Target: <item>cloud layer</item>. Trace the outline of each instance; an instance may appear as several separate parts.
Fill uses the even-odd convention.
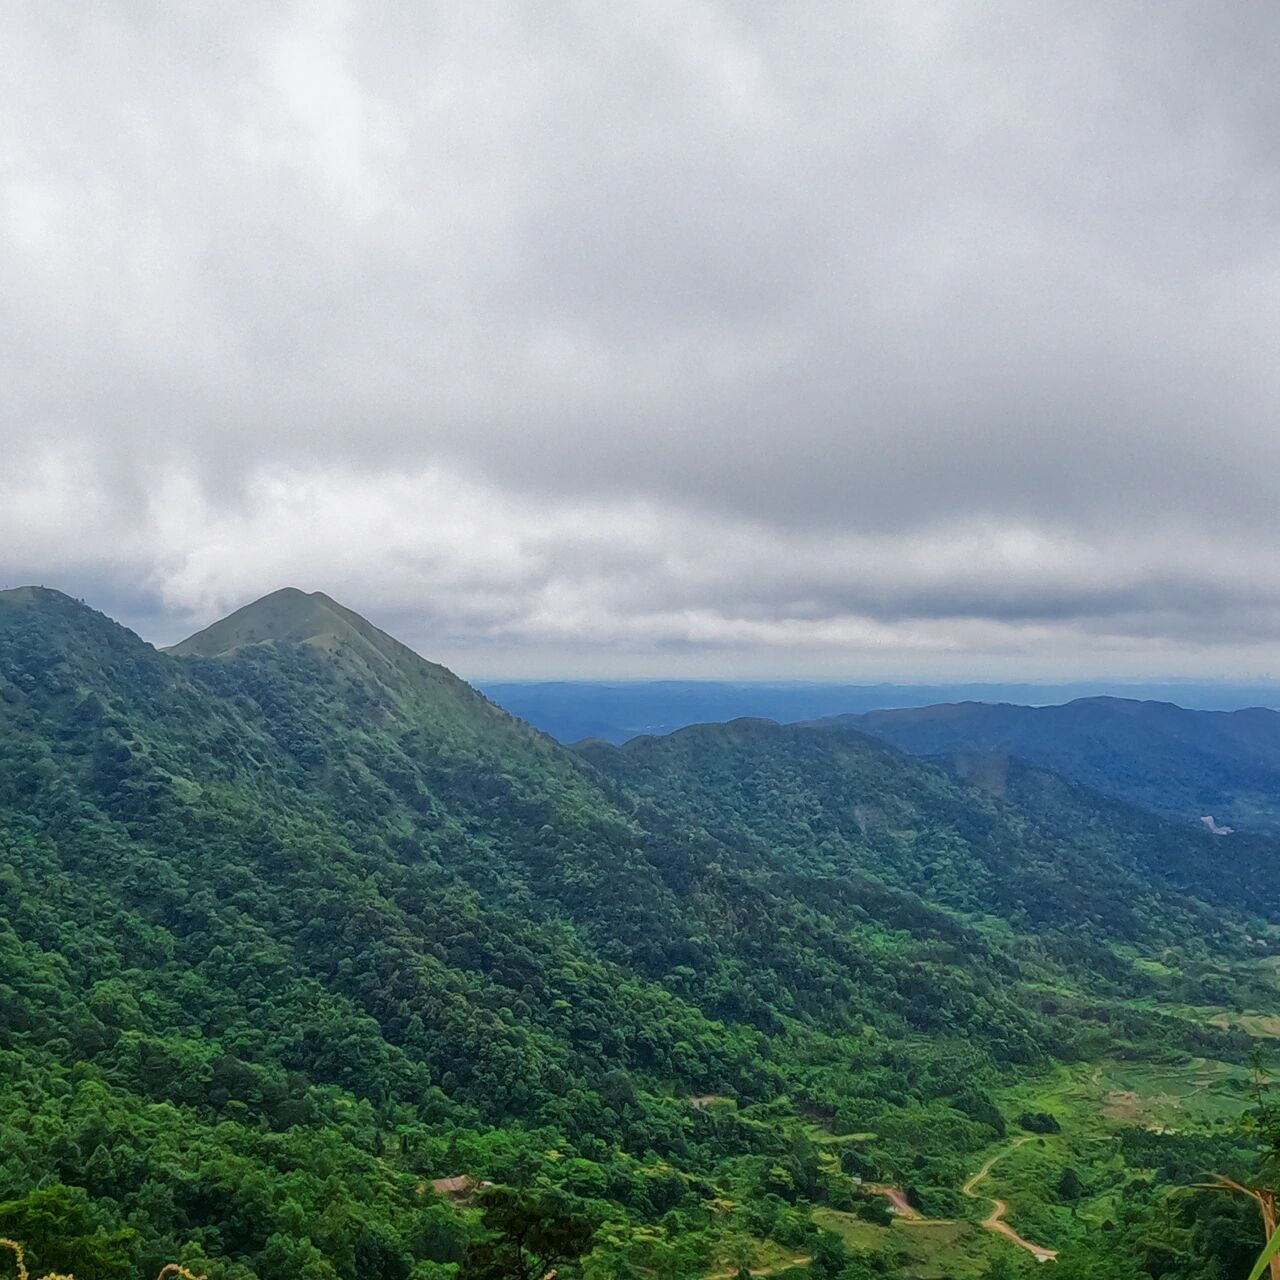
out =
[[[99,5],[87,13],[29,6],[0,16],[0,328],[0,581],[42,580],[77,591],[162,641],[283,582],[326,589],[470,674],[1146,675],[1266,673],[1280,657],[1276,419],[1280,317],[1279,17],[1261,5],[1229,13],[1200,5],[872,4],[733,5]]]

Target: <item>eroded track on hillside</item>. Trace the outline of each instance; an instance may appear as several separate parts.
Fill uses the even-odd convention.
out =
[[[989,1198],[993,1206],[992,1212],[982,1221],[983,1228],[1003,1236],[1030,1253],[1040,1262],[1056,1260],[1058,1254],[1056,1250],[1034,1244],[1017,1233],[1004,1219],[1007,1208],[1007,1203],[996,1197],[981,1197],[976,1189],[998,1161],[1031,1139],[1024,1136],[1017,1139],[1009,1146],[989,1158],[976,1173],[971,1176],[962,1187],[962,1194],[971,1199]]]

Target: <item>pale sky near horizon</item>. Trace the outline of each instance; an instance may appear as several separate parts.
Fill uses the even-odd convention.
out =
[[[89,6],[0,5],[0,583],[60,586],[164,644],[285,583],[324,591],[468,676],[690,676],[929,680],[1280,676],[1280,76],[1280,9],[1191,3],[748,3],[206,4],[108,1]]]

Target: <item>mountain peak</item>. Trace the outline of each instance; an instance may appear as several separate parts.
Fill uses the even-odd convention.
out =
[[[0,590],[0,603],[38,607],[53,604],[65,604],[74,605],[78,603],[71,597],[56,589],[37,585],[25,585],[11,588]]]
[[[246,605],[168,649],[177,658],[229,659],[245,653],[300,646],[324,657],[341,687],[361,686],[361,707],[378,707],[378,716],[395,716],[417,725],[452,726],[452,732],[487,734],[497,725],[509,731],[518,723],[444,667],[430,661],[324,593],[284,587]],[[521,726],[518,731],[523,738],[532,732]]]
[[[344,607],[322,592],[306,592],[294,587],[284,587],[246,605],[177,644],[169,651],[179,656],[222,657],[249,646],[274,643],[309,644],[326,650],[345,645],[377,650],[385,661],[396,662],[405,648],[358,614]]]

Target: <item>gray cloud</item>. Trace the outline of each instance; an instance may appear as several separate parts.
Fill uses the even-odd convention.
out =
[[[42,579],[82,592],[161,641],[286,580],[340,594],[465,671],[867,675],[1257,673],[1280,657],[1275,334],[1280,331],[1279,17],[1263,6],[982,4],[345,5],[105,4],[74,15],[49,6],[4,11],[0,76],[0,580]]]

